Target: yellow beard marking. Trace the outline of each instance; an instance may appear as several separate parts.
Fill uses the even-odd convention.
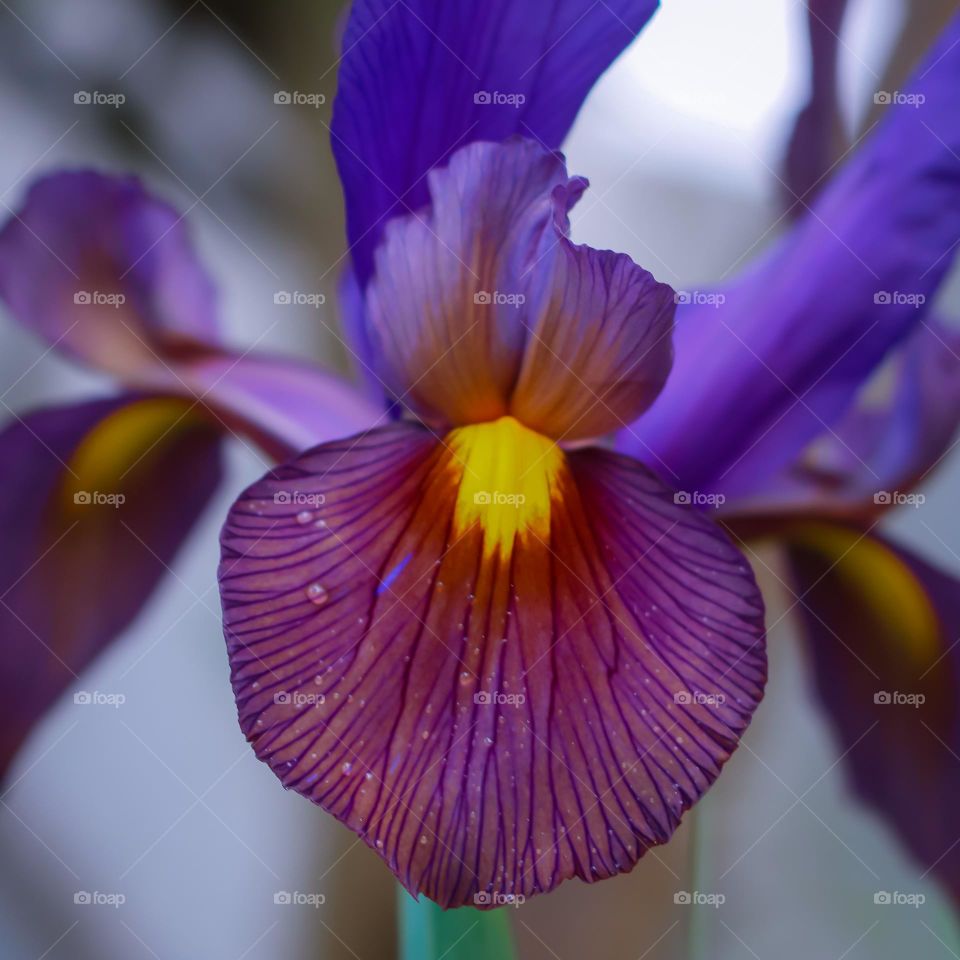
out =
[[[796,542],[819,550],[836,563],[832,573],[845,579],[866,598],[868,609],[876,611],[879,620],[889,628],[880,632],[874,640],[890,644],[892,652],[906,654],[919,668],[932,666],[943,655],[937,616],[925,592],[907,566],[893,553],[880,543],[861,536],[857,531],[827,524],[805,524],[794,538]]]
[[[62,484],[61,501],[66,514],[87,511],[86,501],[76,499],[74,495],[94,492],[116,494],[126,485],[139,479],[136,475],[138,466],[143,472],[150,469],[150,454],[162,450],[165,441],[174,439],[182,434],[182,428],[195,425],[199,418],[188,401],[180,398],[157,397],[140,400],[119,408],[94,427],[75,449]]]
[[[455,513],[455,532],[457,537],[475,524],[483,529],[485,556],[500,553],[502,558],[509,557],[517,536],[534,535],[544,541],[549,538],[551,501],[557,494],[557,477],[564,464],[564,454],[553,441],[525,427],[512,417],[504,416],[498,420],[456,428],[447,435],[445,442],[451,454],[450,465],[454,481],[459,484]]]

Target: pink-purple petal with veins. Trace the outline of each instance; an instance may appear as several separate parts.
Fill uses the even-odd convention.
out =
[[[220,579],[226,635],[241,729],[282,782],[338,817],[380,854],[406,887],[445,906],[490,905],[503,897],[531,896],[576,875],[589,882],[629,870],[649,847],[669,840],[682,815],[715,780],[762,696],[766,670],[762,601],[748,564],[723,533],[700,514],[680,504],[646,469],[624,457],[593,450],[560,455],[550,476],[549,520],[538,512],[509,539],[490,517],[475,513],[468,470],[457,460],[457,431],[441,440],[420,426],[399,424],[314,449],[267,475],[238,498],[223,529]]]
[[[555,438],[579,440],[603,435],[625,425],[649,405],[662,388],[670,369],[674,291],[625,256],[573,244],[568,238],[568,211],[587,187],[586,180],[568,177],[562,158],[527,140],[516,139],[503,143],[474,143],[454,155],[447,168],[430,173],[431,207],[424,213],[391,221],[376,256],[376,274],[368,290],[367,305],[375,344],[399,401],[436,425],[491,421],[510,413],[535,430]]]

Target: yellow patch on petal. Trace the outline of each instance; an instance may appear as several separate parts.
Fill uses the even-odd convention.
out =
[[[558,494],[557,478],[565,463],[564,454],[554,441],[525,427],[512,417],[506,416],[494,421],[459,427],[448,434],[444,441],[451,455],[450,463],[458,489],[455,517],[456,534],[461,534],[473,525],[481,525],[484,535],[484,553],[489,556],[495,553],[508,558],[517,538],[528,534],[547,540],[550,530],[551,502]]]
[[[903,561],[881,543],[848,527],[823,523],[807,523],[790,532],[790,540],[803,547],[817,550],[833,560],[832,574],[846,581],[855,594],[864,600],[865,625],[877,621],[885,627],[875,632],[874,642],[889,644],[898,654],[906,653],[920,667],[928,667],[942,656],[940,629],[936,613],[923,587]]]
[[[162,449],[166,440],[173,440],[181,435],[180,428],[193,425],[202,416],[191,402],[181,398],[155,397],[136,401],[121,407],[98,423],[76,448],[65,472],[61,489],[62,505],[67,515],[96,501],[115,504],[125,485],[131,482],[137,469],[150,469],[150,455]]]

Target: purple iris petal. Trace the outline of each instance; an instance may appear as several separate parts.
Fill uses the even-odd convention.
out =
[[[192,245],[183,219],[173,208],[148,193],[138,179],[84,171],[53,174],[34,183],[21,210],[10,219],[0,234],[0,294],[16,319],[56,347],[149,391],[183,394],[212,409],[225,425],[255,438],[281,459],[315,444],[373,426],[381,413],[376,404],[365,400],[346,383],[318,368],[293,359],[225,350],[216,345],[215,290]]]
[[[839,155],[843,136],[837,93],[837,79],[839,36],[848,0],[807,0],[807,22],[810,51],[810,91],[808,101],[797,117],[790,139],[784,165],[784,175],[787,191],[785,199],[793,214],[799,214],[821,186],[831,165]]]
[[[448,166],[429,174],[431,205],[426,212],[391,221],[377,254],[376,275],[368,290],[367,311],[379,360],[400,400],[428,419],[457,423],[496,418],[506,414],[510,391],[517,377],[527,333],[523,321],[528,287],[539,280],[537,259],[542,238],[551,229],[558,203],[564,220],[567,198],[553,199],[553,189],[568,182],[563,159],[524,139],[505,144],[475,143],[454,154]]]
[[[177,351],[216,338],[215,291],[209,276],[199,262],[182,218],[173,208],[149,194],[136,177],[120,177],[89,171],[55,173],[34,183],[22,208],[12,216],[0,233],[0,295],[19,322],[80,359],[132,381],[147,375]]]
[[[674,502],[673,494],[636,461],[594,449],[559,457],[545,519],[506,542],[482,517],[458,527],[471,468],[460,463],[457,431],[440,441],[420,425],[398,424],[343,441],[320,446],[266,476],[237,499],[223,530],[220,578],[227,641],[241,726],[257,752],[281,780],[354,828],[387,862],[407,888],[447,906],[496,903],[490,894],[519,897],[546,891],[573,875],[591,881],[629,870],[650,846],[667,841],[686,810],[717,777],[762,695],[766,671],[762,601],[745,559],[707,518]],[[505,463],[518,454],[500,445]]]
[[[922,316],[919,299],[932,297],[950,265],[960,230],[960,115],[956,108],[956,91],[960,86],[960,16],[956,16],[870,139],[845,166],[807,214],[762,263],[732,285],[722,306],[694,306],[678,313],[674,372],[656,403],[623,439],[624,447],[643,457],[647,447],[681,479],[681,485],[694,490],[714,485],[730,496],[783,469],[809,441],[835,420],[885,353],[914,329]]]
[[[567,440],[590,438],[608,433],[639,415],[659,394],[667,378],[672,363],[672,323],[675,310],[674,291],[624,255],[575,245],[561,234],[550,256],[530,269],[543,273],[546,278],[528,286],[534,291],[526,320],[528,342],[510,406],[511,413],[531,428]]]
[[[927,477],[947,454],[960,425],[960,335],[949,326],[929,316],[882,371],[889,381],[884,397],[878,397],[871,383],[853,407],[838,421],[834,428],[817,439],[799,460],[780,475],[766,480],[727,508],[737,515],[803,514],[826,515],[868,515],[887,509]]]
[[[384,223],[392,216],[417,210],[427,201],[427,171],[444,164],[456,150],[472,140],[503,140],[517,133],[558,148],[588,91],[606,68],[632,40],[656,10],[657,0],[566,0],[529,4],[495,0],[480,5],[462,0],[356,0],[345,35],[332,128],[332,142],[345,193],[348,236],[360,285],[365,286],[373,270],[373,257]],[[352,332],[363,357],[370,356],[362,327]]]
[[[955,898],[960,898],[960,846],[957,841],[957,798],[960,794],[960,709],[960,582],[899,547],[854,528],[825,527],[806,536],[790,548],[791,569],[801,603],[800,612],[810,644],[817,688],[839,741],[841,751],[860,799],[885,819],[925,871],[940,879]]]
[[[509,412],[531,428],[560,439],[584,439],[612,431],[641,412],[661,389],[670,367],[673,291],[626,257],[569,242],[567,211],[587,186],[581,178],[568,178],[561,155],[546,152],[536,143],[518,138],[505,143],[474,143],[456,153],[446,168],[430,173],[431,205],[424,213],[392,221],[377,255],[377,271],[368,291],[368,313],[383,364],[400,400],[433,423],[454,424],[493,420]]]
[[[350,384],[312,364],[277,355],[220,350],[186,358],[177,366],[166,371],[155,383],[175,393],[185,393],[212,410],[218,421],[225,427],[252,438],[278,459],[285,459],[311,446],[370,428],[385,420],[382,405],[366,398]]]
[[[0,557],[0,634],[3,638],[5,667],[0,675],[0,773],[4,769],[33,724],[64,690],[75,684],[86,665],[129,624],[166,573],[184,539],[209,500],[221,477],[218,431],[190,413],[185,400],[126,396],[34,412],[11,424],[0,435],[0,522],[5,537]]]

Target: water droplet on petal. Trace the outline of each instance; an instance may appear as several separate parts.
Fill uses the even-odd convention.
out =
[[[325,588],[319,583],[315,582],[310,584],[306,589],[306,593],[309,600],[316,605],[322,605],[328,598],[328,594]]]
[[[303,525],[310,523],[313,519],[313,515],[311,511],[307,510],[303,510],[298,513],[296,517],[297,522]]]

